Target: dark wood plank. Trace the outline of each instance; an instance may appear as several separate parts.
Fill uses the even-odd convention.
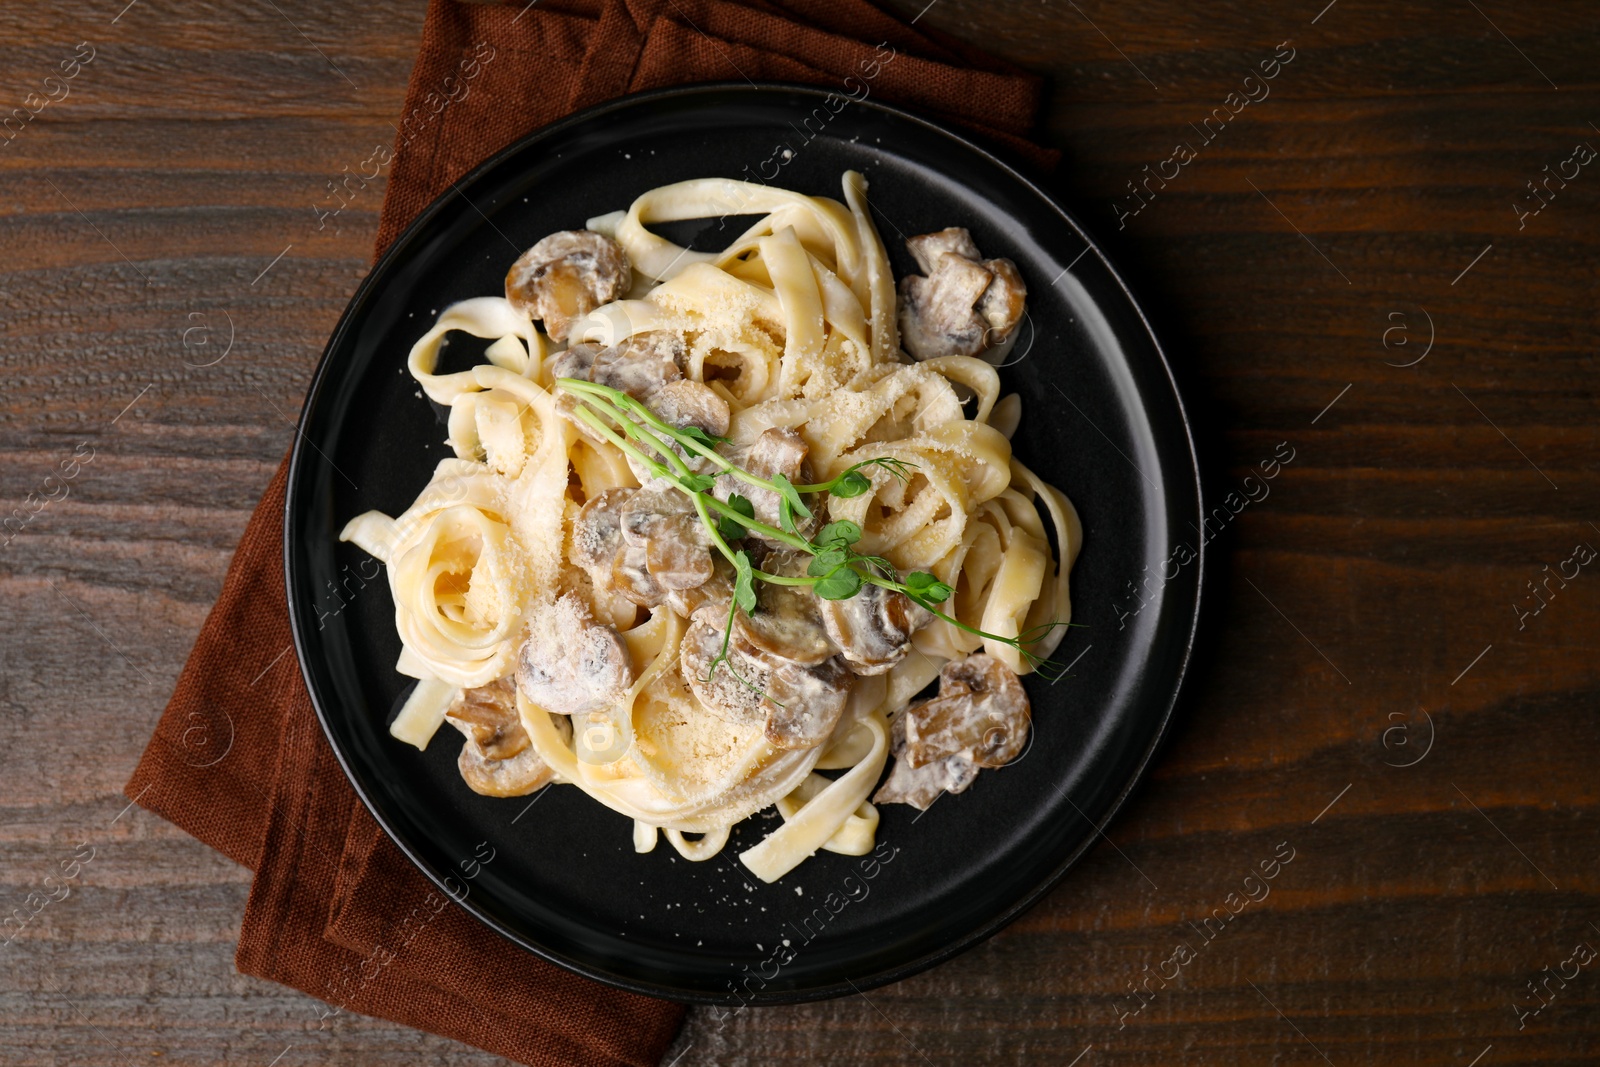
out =
[[[1595,366],[1600,180],[1586,170],[1520,230],[1512,202],[1579,141],[1600,144],[1599,22],[1586,2],[1388,5],[1369,0],[1194,5],[890,0],[896,12],[1000,53],[1051,80],[1045,139],[1065,153],[1053,185],[1105,242],[1149,303],[1190,396],[1219,499],[1286,441],[1296,458],[1221,534],[1214,631],[1178,730],[1145,787],[1079,869],[1038,907],[990,942],[934,971],[860,998],[731,1015],[696,1010],[667,1061],[689,1064],[855,1063],[1584,1064],[1600,1044],[1600,984],[1587,967],[1519,1030],[1526,986],[1583,942],[1599,947],[1600,727],[1594,718],[1600,580],[1586,571],[1526,620],[1512,606],[1580,541],[1600,545]],[[235,973],[231,962],[250,875],[119,796],[217,589],[246,517],[284,450],[316,355],[371,255],[382,181],[322,229],[315,212],[331,179],[391,138],[422,20],[417,4],[181,6],[142,0],[112,23],[121,4],[0,9],[0,52],[19,98],[86,39],[98,52],[63,99],[0,151],[0,369],[0,500],[11,509],[77,448],[94,457],[0,554],[0,700],[8,725],[0,752],[0,891],[18,904],[82,844],[95,857],[2,955],[0,1057],[10,1064],[338,1064],[506,1062],[432,1036],[353,1016],[318,1032],[318,1001]],[[1286,39],[1296,51],[1263,100],[1246,108],[1119,229],[1136,183]],[[1293,848],[1269,895],[1208,937],[1202,926],[1256,863]],[[1176,975],[1132,992],[1183,944],[1195,955]]]

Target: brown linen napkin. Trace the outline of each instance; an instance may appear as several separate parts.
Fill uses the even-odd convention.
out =
[[[331,1005],[306,1020],[330,1028],[347,1009],[449,1036],[529,1065],[656,1064],[681,1021],[682,1006],[609,989],[554,967],[488,931],[417,872],[358,801],[319,728],[291,647],[281,560],[286,460],[261,498],[166,710],[126,790],[129,797],[257,873],[241,929],[237,967],[317,996]],[[544,124],[622,93],[700,81],[785,80],[836,86],[877,64],[869,93],[973,129],[1014,156],[1048,168],[1056,155],[1027,142],[1039,106],[1039,81],[944,36],[913,29],[860,0],[554,0],[505,7],[432,0],[409,87],[380,223],[377,249],[380,254],[422,208],[488,155]]]

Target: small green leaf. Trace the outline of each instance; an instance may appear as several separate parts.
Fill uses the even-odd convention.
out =
[[[719,444],[728,442],[728,438],[711,434],[700,427],[691,425],[678,430],[676,435],[683,439],[691,440],[709,449],[714,449]]]
[[[829,491],[833,496],[847,499],[859,496],[871,489],[871,481],[857,469],[853,468],[839,477],[832,485]]]
[[[845,549],[840,547],[823,548],[812,558],[807,568],[807,575],[814,577],[822,577],[828,575],[847,562],[848,555]]]
[[[838,520],[826,524],[819,533],[816,539],[817,543],[826,546],[835,544],[845,546],[853,544],[860,540],[862,536],[862,531],[859,525],[849,520]]]
[[[748,554],[741,550],[735,554],[734,561],[736,573],[734,589],[734,600],[738,607],[748,614],[754,611],[757,605],[757,598],[754,586],[753,568]]]
[[[912,572],[906,576],[904,584],[912,597],[925,604],[941,604],[950,598],[953,593],[953,589],[933,575],[925,572]]]
[[[770,479],[780,496],[792,514],[791,519],[798,521],[809,521],[812,517],[812,513],[804,503],[798,491],[788,477],[780,473],[775,473]],[[785,527],[793,531],[793,525]]]
[[[744,537],[748,528],[735,517],[724,514],[719,518],[718,531],[724,539],[730,541]],[[727,502],[734,511],[745,518],[754,519],[754,507],[751,501],[742,495],[735,493],[729,496]]]
[[[681,477],[680,481],[684,489],[691,493],[702,493],[708,490],[715,484],[716,476],[711,474],[689,474]]]
[[[817,596],[827,600],[845,600],[857,595],[862,585],[862,577],[848,566],[841,565],[820,579],[813,588]]]

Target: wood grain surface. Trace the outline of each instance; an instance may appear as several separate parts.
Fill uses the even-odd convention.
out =
[[[1050,79],[1047,141],[1065,153],[1054,187],[1101,236],[1152,312],[1196,418],[1216,502],[1232,498],[1198,671],[1170,745],[1101,845],[1041,904],[990,942],[922,976],[851,999],[730,1015],[695,1011],[666,1062],[697,1064],[1581,1064],[1600,1056],[1600,722],[1600,560],[1600,473],[1596,473],[1600,166],[1575,162],[1576,145],[1600,146],[1600,12],[1590,0],[1266,1],[891,0],[896,11],[1000,53]],[[20,1065],[505,1063],[442,1039],[356,1016],[318,1034],[302,994],[236,974],[231,961],[251,875],[121,797],[257,498],[286,447],[316,356],[369,259],[382,192],[375,187],[319,228],[328,182],[391,141],[423,15],[421,3],[74,2],[0,5],[1,102],[8,110],[80,58],[67,92],[0,144],[0,516],[0,591],[0,890],[7,908],[41,909],[0,955],[0,1061]],[[1283,43],[1294,55],[1208,143],[1198,129]],[[1285,442],[1295,458],[1271,482],[1245,480]],[[1245,878],[1289,854],[1267,884]],[[1176,144],[1196,150],[1171,178]]]

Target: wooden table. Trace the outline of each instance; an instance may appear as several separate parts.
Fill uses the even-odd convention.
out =
[[[1600,20],[1588,1],[1435,0],[1406,4],[894,0],[893,8],[1001,53],[1050,77],[1048,140],[1065,153],[1056,188],[1104,238],[1156,316],[1183,379],[1221,501],[1231,490],[1256,495],[1223,532],[1200,670],[1170,745],[1109,838],[1041,905],[987,944],[938,969],[866,997],[742,1014],[720,1025],[696,1011],[672,1053],[679,1064],[884,1063],[1591,1063],[1600,1054],[1600,545],[1595,471]],[[292,434],[296,410],[326,335],[367,265],[381,197],[376,187],[319,229],[328,182],[391,140],[421,22],[421,3],[10,4],[0,11],[8,106],[78,56],[78,75],[0,150],[0,481],[5,510],[28,518],[0,555],[0,879],[9,909],[79,856],[71,892],[0,952],[0,1059],[9,1064],[487,1064],[505,1061],[423,1034],[358,1017],[310,1034],[301,994],[235,974],[231,960],[251,875],[119,795],[216,592],[235,541]],[[1283,445],[1294,453],[1266,497],[1243,479]],[[1247,900],[1245,876],[1262,861],[1293,854],[1259,902]],[[59,497],[33,515],[28,492]],[[1271,81],[1245,80],[1279,56]]]

